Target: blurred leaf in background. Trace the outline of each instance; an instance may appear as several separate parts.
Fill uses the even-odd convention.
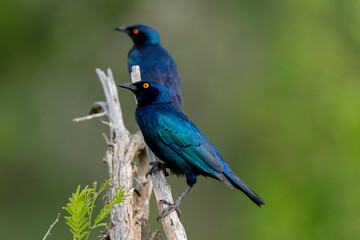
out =
[[[163,44],[176,61],[183,87],[184,111],[217,147],[234,171],[262,197],[267,205],[261,209],[255,206],[239,192],[230,190],[216,181],[200,178],[192,193],[182,204],[182,221],[190,239],[355,239],[360,236],[360,195],[356,183],[360,182],[360,24],[360,2],[347,0],[313,1],[250,1],[246,0],[206,1],[68,1],[2,1],[0,7],[0,105],[2,112],[0,119],[0,186],[3,193],[0,199],[0,224],[3,239],[38,239],[44,235],[56,214],[67,201],[67,197],[77,185],[107,179],[107,169],[101,160],[106,149],[101,133],[109,130],[97,121],[77,124],[71,122],[72,118],[87,114],[89,106],[95,101],[105,99],[94,69],[111,67],[118,82],[129,82],[126,59],[132,43],[126,36],[114,31],[113,27],[140,23],[149,25],[158,30]],[[131,93],[119,92],[127,126],[133,131],[137,130],[134,115],[135,104]],[[53,239],[65,239],[70,237],[64,222],[59,222],[52,231]],[[177,197],[185,185],[185,180],[170,176],[169,180]],[[162,228],[156,221],[156,211],[153,207],[151,228]]]

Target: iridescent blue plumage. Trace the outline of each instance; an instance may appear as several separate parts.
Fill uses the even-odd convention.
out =
[[[181,200],[190,189],[196,182],[196,175],[202,175],[211,177],[224,182],[229,188],[237,188],[243,192],[255,203],[259,206],[264,205],[264,203],[259,196],[234,174],[228,165],[221,156],[219,152],[203,134],[182,111],[173,106],[168,91],[156,82],[142,81],[131,84],[120,84],[119,86],[132,90],[137,98],[138,104],[136,111],[136,118],[147,144],[150,148],[165,164],[172,172],[178,175],[185,175],[189,187],[182,196],[176,207],[180,204]]]
[[[130,74],[132,70],[132,66],[136,65],[140,66],[142,80],[147,81],[154,81],[159,83],[164,86],[170,91],[170,95],[174,105],[181,109],[182,105],[182,95],[180,81],[175,62],[171,56],[162,46],[158,33],[153,29],[144,25],[134,25],[127,27],[119,27],[114,29],[127,33],[131,37],[134,43],[128,54],[128,69]]]

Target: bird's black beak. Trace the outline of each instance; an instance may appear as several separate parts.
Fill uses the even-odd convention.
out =
[[[128,31],[127,27],[116,27],[113,29],[119,31],[129,34],[129,29]]]
[[[134,92],[134,91],[138,90],[136,89],[138,88],[131,83],[121,83],[123,84],[119,84],[116,86],[128,89]]]

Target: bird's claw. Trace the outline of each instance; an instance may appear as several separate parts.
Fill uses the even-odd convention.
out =
[[[164,163],[160,162],[150,162],[149,165],[151,166],[147,173],[146,174],[146,178],[148,175],[152,175],[155,172],[162,170],[164,173],[164,174],[166,177],[170,175],[169,174],[166,170],[166,167]]]
[[[169,214],[173,211],[175,210],[180,218],[181,212],[179,208],[178,209],[179,204],[178,202],[172,203],[169,202],[165,200],[161,199],[160,202],[169,206],[170,207],[165,208],[159,215],[157,218],[157,221],[163,217],[167,216]]]

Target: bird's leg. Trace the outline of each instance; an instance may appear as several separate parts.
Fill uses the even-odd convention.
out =
[[[178,214],[179,218],[181,214],[181,212],[178,207],[179,207],[180,204],[189,191],[191,190],[192,186],[188,185],[184,191],[175,202],[176,203],[171,203],[165,200],[160,200],[160,202],[169,206],[170,207],[165,208],[159,215],[157,219],[157,221],[161,218],[167,216],[171,211],[175,210]]]
[[[162,170],[163,171],[165,176],[169,176],[169,174],[166,170],[166,165],[163,163],[159,161],[154,161],[156,162],[151,162],[149,163],[150,167],[150,168],[146,174],[146,178],[148,175],[152,175],[155,172]]]

